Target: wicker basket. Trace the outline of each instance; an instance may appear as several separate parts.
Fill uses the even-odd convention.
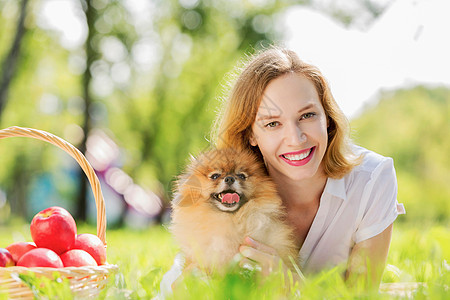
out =
[[[75,296],[83,299],[97,296],[101,290],[105,287],[109,276],[118,270],[117,265],[104,264],[106,265],[96,266],[57,268],[43,268],[9,267],[0,268],[0,294],[6,291],[10,299],[33,299],[34,295],[27,285],[17,276],[22,273],[32,272],[39,276],[45,276],[49,278],[53,278],[55,272],[59,272],[62,278],[67,278],[70,283],[70,287]],[[28,137],[42,140],[59,147],[72,156],[78,163],[85,173],[89,181],[93,191],[95,199],[97,211],[97,235],[103,242],[106,246],[106,226],[105,205],[98,178],[89,163],[81,152],[71,144],[60,138],[54,135],[44,131],[29,128],[13,127],[0,130],[0,139],[11,137]]]

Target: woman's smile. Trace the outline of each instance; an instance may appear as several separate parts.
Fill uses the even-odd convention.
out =
[[[294,152],[285,153],[280,155],[280,159],[281,158],[287,163],[292,166],[301,166],[305,165],[310,161],[314,154],[314,151],[316,147],[313,147],[308,149]]]

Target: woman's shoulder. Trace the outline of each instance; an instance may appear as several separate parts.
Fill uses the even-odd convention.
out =
[[[352,145],[352,149],[353,153],[357,156],[362,156],[362,163],[355,167],[352,173],[364,172],[373,173],[381,169],[389,168],[393,168],[393,159],[389,157],[386,157],[375,152],[362,147],[356,145]]]

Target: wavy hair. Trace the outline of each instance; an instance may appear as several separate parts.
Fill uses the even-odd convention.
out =
[[[327,176],[333,178],[341,178],[360,162],[362,158],[354,156],[351,150],[349,138],[349,122],[337,104],[333,97],[326,80],[318,68],[299,59],[296,53],[288,49],[277,47],[272,47],[249,58],[244,67],[239,70],[240,74],[237,78],[228,97],[224,101],[223,106],[216,119],[213,130],[213,140],[217,148],[231,147],[241,149],[250,149],[257,154],[259,158],[263,160],[262,154],[257,146],[251,146],[250,139],[253,125],[267,85],[273,80],[288,73],[296,73],[304,76],[314,84],[328,121],[328,145],[323,160],[324,171]]]

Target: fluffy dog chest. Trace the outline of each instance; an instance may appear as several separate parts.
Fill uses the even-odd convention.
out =
[[[222,266],[230,261],[237,252],[238,254],[238,248],[243,239],[243,234],[236,225],[231,214],[221,212],[204,214],[197,210],[192,210],[189,212],[186,210],[176,212],[174,221],[172,228],[176,238],[179,242],[184,253],[194,261],[198,261],[200,265],[215,266]],[[184,222],[176,223],[181,218]]]

